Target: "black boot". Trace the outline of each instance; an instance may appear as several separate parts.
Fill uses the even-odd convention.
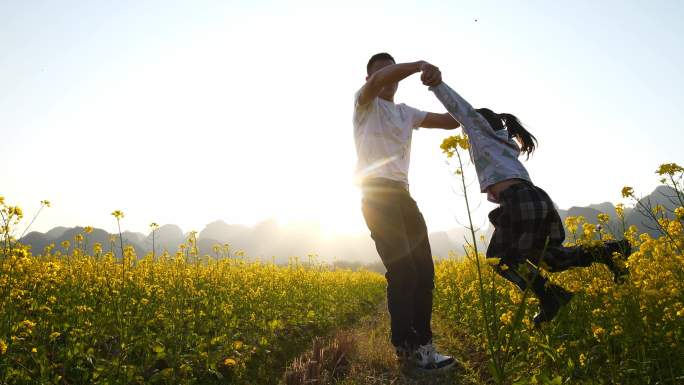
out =
[[[525,276],[518,270],[520,266],[516,266],[505,270],[498,268],[496,270],[500,275],[516,285],[522,291],[526,290],[528,281],[532,281],[530,289],[536,295],[540,302],[540,309],[533,318],[533,322],[537,326],[543,322],[551,321],[557,314],[561,307],[570,301],[573,296],[573,294],[556,285],[548,283],[547,279],[538,271],[528,271]],[[525,277],[531,275],[529,278]]]
[[[535,326],[539,326],[542,323],[551,321],[557,314],[562,306],[568,303],[572,298],[574,294],[567,291],[558,285],[549,284],[542,293],[538,297],[540,301],[540,310],[534,315],[533,320]]]
[[[628,258],[631,253],[631,246],[628,240],[622,240],[618,241],[611,241],[605,242],[602,249],[592,252],[595,256],[595,261],[604,264],[609,268],[613,275],[614,283],[621,283],[625,281],[629,274],[629,270],[620,263],[616,263],[613,259],[613,254],[617,252],[622,262]]]

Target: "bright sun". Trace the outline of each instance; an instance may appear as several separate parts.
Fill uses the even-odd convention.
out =
[[[366,231],[366,228],[361,211],[361,192],[350,180],[346,183],[342,183],[339,179],[329,177],[313,180],[302,189],[295,190],[287,194],[287,204],[279,207],[278,219],[284,223],[304,223],[320,226],[321,236],[326,237],[343,234],[356,234]]]

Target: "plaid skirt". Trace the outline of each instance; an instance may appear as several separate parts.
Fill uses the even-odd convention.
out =
[[[529,183],[525,182],[510,186],[499,194],[500,206],[489,213],[489,218],[495,229],[491,238],[486,254],[488,258],[499,258],[505,263],[510,265],[522,262],[526,259],[534,263],[538,262],[548,238],[548,247],[556,247],[561,246],[565,238],[563,223],[551,199],[545,191]]]

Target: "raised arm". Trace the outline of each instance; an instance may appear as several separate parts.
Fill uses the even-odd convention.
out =
[[[415,73],[422,71],[429,63],[422,61],[415,62],[394,64],[384,67],[370,75],[362,88],[357,102],[361,105],[366,104],[375,98],[381,92],[382,88],[393,83],[396,83]]]
[[[477,130],[493,134],[493,130],[485,119],[463,98],[443,82],[435,86],[431,86],[429,89],[434,92],[437,97],[455,120],[461,123],[466,134],[470,135],[470,133]]]

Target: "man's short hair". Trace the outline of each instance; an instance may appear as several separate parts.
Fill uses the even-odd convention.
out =
[[[370,69],[372,64],[377,61],[384,60],[390,60],[396,63],[395,59],[389,54],[385,52],[381,52],[383,53],[378,53],[372,56],[369,60],[367,66],[367,74],[370,74]]]

